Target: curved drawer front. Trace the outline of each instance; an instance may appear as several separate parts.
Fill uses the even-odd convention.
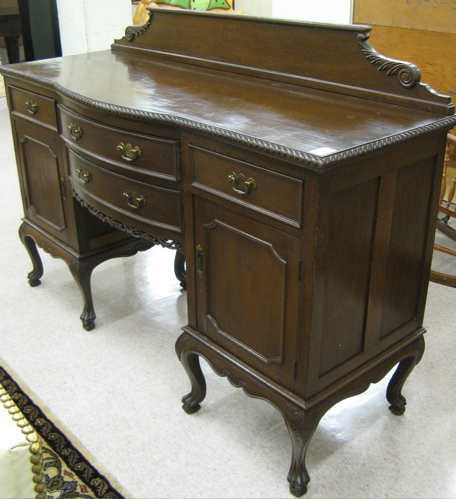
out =
[[[193,186],[206,191],[214,193],[236,203],[296,227],[301,227],[302,221],[303,181],[267,170],[237,159],[193,145],[189,147],[193,174]]]
[[[12,113],[20,116],[30,121],[37,122],[53,130],[57,131],[57,122],[56,105],[55,100],[35,93],[30,91],[18,88],[13,86],[9,86],[10,100],[11,109]]]
[[[181,233],[181,192],[150,185],[129,179],[93,164],[69,150],[70,179],[74,191],[91,206],[118,221],[133,228],[137,228],[151,234],[156,235],[156,226],[174,232]]]
[[[129,171],[133,170],[141,173],[173,180],[178,180],[178,141],[157,137],[152,137],[112,127],[87,119],[60,106],[60,112],[63,137],[71,147],[113,162]]]

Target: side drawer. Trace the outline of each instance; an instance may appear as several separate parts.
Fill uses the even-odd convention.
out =
[[[181,192],[154,186],[126,178],[96,165],[79,156],[70,150],[69,155],[70,177],[72,188],[83,199],[93,207],[119,222],[144,231],[150,234],[157,235],[154,228],[158,227],[174,232],[181,233]]]
[[[192,186],[225,198],[299,228],[302,224],[303,181],[267,170],[258,166],[205,149],[191,144],[190,154],[193,176]]]
[[[111,127],[85,118],[60,106],[62,134],[70,147],[85,152],[90,155],[114,162],[127,172],[132,170],[146,174],[173,180],[178,180],[178,160],[179,142],[175,140],[143,135],[121,129]]]
[[[41,124],[57,132],[57,121],[56,104],[55,100],[14,86],[8,86],[10,100],[11,112],[33,122]]]

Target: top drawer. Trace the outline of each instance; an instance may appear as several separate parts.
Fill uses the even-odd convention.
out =
[[[31,121],[37,122],[53,130],[57,131],[57,124],[56,105],[55,100],[35,93],[12,86],[9,86],[10,104],[12,113],[19,115],[24,118]]]
[[[120,168],[172,180],[178,180],[178,140],[147,136],[112,127],[90,120],[59,106],[61,114],[62,135],[71,147],[95,157],[113,162]],[[127,172],[122,172],[127,176]]]
[[[193,186],[254,210],[298,228],[302,226],[303,181],[277,173],[241,160],[229,157],[191,144],[190,152],[193,175]]]

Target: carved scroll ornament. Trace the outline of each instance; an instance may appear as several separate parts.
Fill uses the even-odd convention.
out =
[[[397,75],[398,80],[401,85],[406,88],[412,88],[420,81],[421,73],[418,67],[411,63],[392,59],[383,56],[374,50],[368,41],[369,37],[369,34],[362,33],[357,36],[362,49],[360,49],[370,63],[377,66],[379,71],[386,71],[386,75]]]

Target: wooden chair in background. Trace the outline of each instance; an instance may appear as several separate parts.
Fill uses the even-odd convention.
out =
[[[456,219],[456,165],[450,164],[450,158],[454,157],[456,149],[456,135],[448,134],[448,138],[442,182],[439,203],[439,212],[445,216],[438,218],[437,225],[437,229],[451,239],[456,241],[456,229],[452,227],[449,223],[452,219]],[[447,274],[435,271],[431,271],[430,281],[456,288],[456,275]],[[456,250],[438,244],[435,244],[433,249],[456,257]]]
[[[194,9],[192,0],[141,0],[138,4],[133,20],[135,25],[140,25],[146,23],[149,17],[147,7],[183,8],[186,9]],[[199,0],[197,10],[203,10],[215,12],[219,12],[243,14],[243,11],[239,10],[237,11],[233,9],[233,4],[234,0],[220,0],[220,4],[222,8],[214,5],[219,2],[215,2],[212,0]]]

